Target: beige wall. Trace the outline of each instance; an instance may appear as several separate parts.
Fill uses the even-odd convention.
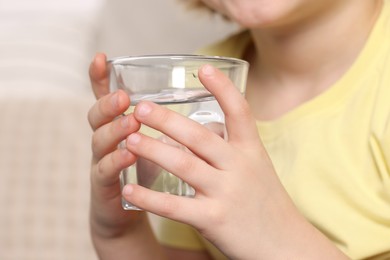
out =
[[[103,9],[103,19],[101,20],[100,29],[98,50],[107,52],[109,56],[134,55],[139,54],[164,53],[191,53],[198,48],[208,44],[224,37],[235,29],[233,25],[225,22],[220,18],[207,13],[203,13],[191,10],[186,10],[180,2],[184,0],[110,0]]]

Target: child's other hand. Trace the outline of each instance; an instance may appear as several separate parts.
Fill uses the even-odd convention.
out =
[[[131,134],[127,140],[127,148],[133,153],[150,160],[176,175],[196,189],[196,198],[188,198],[150,191],[140,186],[134,185],[125,186],[124,195],[126,200],[148,211],[194,226],[208,239],[231,257],[245,258],[245,252],[250,254],[250,258],[256,258],[252,249],[263,247],[271,247],[273,243],[283,243],[280,238],[290,233],[292,229],[287,229],[288,221],[299,215],[279,181],[272,164],[259,138],[255,120],[245,99],[226,76],[216,69],[206,65],[198,73],[203,84],[214,94],[225,114],[227,137],[223,138],[208,128],[165,108],[150,102],[144,102],[137,105],[134,115],[137,121],[160,131],[188,148],[190,153],[138,133]]]
[[[140,125],[134,118],[132,114],[118,118],[122,113],[126,111],[130,103],[128,95],[123,91],[118,91],[114,93],[109,93],[109,80],[107,75],[106,58],[104,54],[97,54],[90,67],[90,77],[93,91],[98,100],[89,111],[88,118],[90,124],[93,131],[92,144],[93,156],[91,170],[91,218],[92,232],[98,233],[100,237],[119,236],[127,231],[129,227],[145,214],[137,211],[126,211],[122,209],[121,202],[121,193],[119,179],[120,170],[129,166],[135,162],[136,156],[126,149],[118,149],[118,144],[130,134],[139,130]]]

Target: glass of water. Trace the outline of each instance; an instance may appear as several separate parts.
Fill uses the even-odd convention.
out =
[[[110,86],[111,92],[121,88],[130,96],[131,104],[125,114],[132,113],[136,104],[143,100],[148,100],[167,107],[167,108],[180,113],[202,124],[223,136],[225,131],[224,120],[224,115],[213,95],[202,85],[198,78],[198,70],[202,65],[209,64],[217,68],[226,74],[243,95],[245,91],[248,68],[248,63],[239,59],[224,57],[189,55],[151,55],[149,56],[135,56],[114,58],[108,61],[108,65],[110,76]],[[137,162],[121,172],[121,187],[129,183],[134,183],[158,191],[183,196],[192,197],[196,194],[193,188],[175,176],[159,166],[143,158],[138,158]],[[143,125],[139,131],[144,134],[189,152],[187,148],[179,144],[162,133]],[[123,199],[122,205],[125,210],[140,210]]]

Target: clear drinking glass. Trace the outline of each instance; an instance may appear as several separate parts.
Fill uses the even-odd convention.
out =
[[[220,134],[224,136],[224,115],[213,95],[205,89],[198,78],[198,70],[202,65],[209,64],[217,68],[227,75],[243,95],[245,91],[248,68],[248,63],[242,60],[233,58],[195,55],[155,55],[149,56],[120,57],[107,61],[110,75],[110,86],[111,92],[121,88],[130,95],[131,105],[125,114],[132,113],[136,104],[144,99],[163,105],[172,110],[180,113],[210,128]],[[121,172],[121,182],[122,188],[125,184],[134,183],[158,191],[183,196],[191,197],[195,195],[194,189],[174,175],[168,172],[157,165],[143,158],[139,158],[136,163]],[[155,138],[189,152],[186,148],[160,132],[143,125],[140,130],[144,134]],[[123,199],[122,205],[125,210],[140,210]]]

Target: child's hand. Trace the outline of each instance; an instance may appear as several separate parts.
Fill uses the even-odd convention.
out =
[[[181,197],[152,191],[137,185],[127,185],[123,192],[127,201],[150,212],[192,225],[203,235],[232,259],[286,259],[291,256],[300,256],[304,259],[308,239],[323,238],[297,211],[276,175],[272,164],[260,140],[254,118],[251,113],[247,102],[226,76],[219,71],[209,66],[204,66],[199,72],[199,77],[207,89],[214,94],[225,114],[227,137],[223,138],[208,128],[183,116],[150,102],[143,102],[137,105],[134,114],[137,121],[160,131],[188,148],[190,153],[138,133],[131,134],[127,139],[128,150],[157,164],[184,180],[196,190],[195,198]],[[314,255],[308,254],[308,258],[320,259],[322,253],[313,249]],[[329,246],[325,240],[325,245]]]
[[[121,205],[121,193],[119,179],[119,174],[122,169],[127,167],[134,163],[136,158],[133,154],[126,149],[117,149],[119,143],[132,133],[138,131],[140,125],[134,118],[132,114],[115,119],[126,111],[130,103],[128,95],[123,91],[118,91],[114,93],[109,93],[109,89],[105,55],[100,54],[96,56],[90,67],[90,76],[93,90],[98,100],[89,111],[88,118],[90,125],[94,132],[92,140],[92,146],[93,154],[91,170],[91,223],[93,232],[100,232],[99,236],[118,236],[127,231],[129,226],[145,214],[137,211],[124,211]]]
[[[226,253],[232,248],[246,250],[245,245],[239,247],[233,243],[243,241],[248,245],[253,243],[257,244],[259,239],[271,239],[270,234],[266,234],[266,230],[278,228],[285,217],[291,210],[290,202],[275,174],[272,164],[260,141],[254,119],[245,100],[228,79],[220,72],[209,66],[205,66],[199,71],[201,81],[215,96],[224,111],[228,138],[224,138],[198,123],[150,102],[144,102],[137,105],[134,113],[136,120],[160,131],[187,147],[193,153],[190,153],[137,133],[131,134],[127,140],[127,148],[133,153],[152,161],[176,175],[196,189],[196,198],[188,198],[170,195],[151,191],[136,185],[127,185],[124,191],[125,198],[131,203],[148,211],[192,225],[196,228],[207,238],[213,242]]]

